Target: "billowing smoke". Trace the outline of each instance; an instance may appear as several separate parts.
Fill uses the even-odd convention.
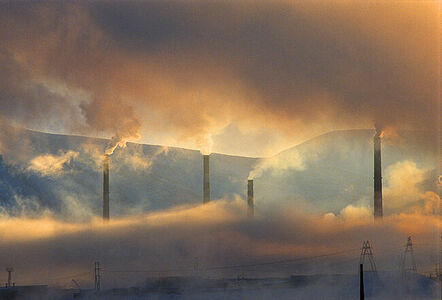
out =
[[[305,170],[306,166],[306,159],[313,159],[310,155],[302,154],[298,151],[289,151],[291,152],[282,153],[276,156],[261,159],[254,167],[249,174],[248,179],[254,179],[259,177],[266,171],[271,171],[272,175],[280,176],[284,174],[284,172],[291,170],[300,171]]]
[[[46,131],[112,137],[105,151],[108,156],[128,141],[140,138],[162,144],[186,145],[207,154],[217,150],[216,142],[225,142],[218,138],[226,127],[233,126],[241,133],[233,142],[251,148],[241,137],[251,132],[264,141],[253,146],[280,150],[280,144],[261,138],[267,134],[282,136],[286,144],[293,144],[330,130],[348,128],[372,128],[376,122],[386,135],[399,129],[433,130],[439,127],[439,4],[426,2],[401,3],[329,2],[241,1],[231,2],[176,1],[55,3],[1,2],[0,7],[0,155],[24,163],[26,172],[2,163],[2,174],[11,175],[11,183],[33,177],[44,177],[49,183],[40,195],[27,198],[9,186],[4,189],[14,201],[11,207],[2,206],[0,225],[0,257],[15,268],[21,283],[51,283],[53,278],[91,270],[90,263],[98,259],[108,270],[142,269],[147,270],[194,269],[196,259],[202,270],[212,267],[297,258],[346,251],[344,255],[320,264],[307,263],[241,271],[256,274],[279,274],[352,271],[354,265],[339,265],[342,261],[357,260],[361,240],[372,239],[381,266],[388,270],[395,269],[394,258],[406,239],[411,234],[419,250],[418,263],[422,270],[433,267],[439,254],[440,197],[427,187],[430,170],[404,158],[385,170],[385,208],[390,211],[383,223],[373,224],[371,208],[363,203],[353,203],[333,212],[309,214],[300,212],[301,205],[288,205],[267,213],[258,204],[253,222],[246,218],[245,201],[214,201],[203,206],[170,208],[161,212],[145,213],[149,209],[164,209],[165,203],[149,203],[143,184],[120,197],[122,209],[133,205],[126,217],[114,218],[105,228],[95,217],[99,209],[93,187],[84,188],[98,177],[102,152],[85,143],[83,152],[90,151],[94,158],[83,158],[74,151],[35,154],[26,140],[19,141],[22,131],[11,125]],[[260,161],[248,177],[255,178],[268,171],[277,176],[289,170],[305,171],[323,149],[314,145],[303,151],[293,151]],[[137,151],[122,159],[124,168],[131,168],[118,179],[130,182],[131,178],[125,175],[148,170],[152,165]],[[185,181],[176,180],[182,189],[169,189],[170,181],[157,176],[162,190],[192,194]],[[75,182],[66,174],[75,161],[80,160]],[[89,164],[97,164],[86,179],[80,170],[89,168]],[[239,271],[228,270],[215,276],[238,275]],[[127,285],[140,279],[140,275],[127,276]],[[55,178],[65,179],[64,185],[57,185]],[[320,181],[309,190],[321,190]],[[327,197],[316,197],[316,201],[328,201]],[[183,203],[174,198],[168,204]],[[152,155],[152,159],[162,154],[160,150]],[[157,169],[168,171],[164,164]],[[76,222],[58,221],[67,218]],[[249,169],[244,168],[244,180]]]
[[[106,57],[106,45],[108,41],[103,39],[102,35],[91,23],[83,9],[71,5],[63,6],[42,4],[36,7],[30,18],[41,25],[37,28],[28,28],[25,21],[18,26],[15,33],[5,29],[0,34],[5,38],[13,38],[14,46],[1,43],[2,77],[9,79],[1,89],[1,104],[6,108],[4,117],[12,124],[16,123],[38,129],[86,134],[113,135],[106,151],[107,155],[111,155],[117,146],[124,147],[127,141],[139,138],[140,121],[129,101],[129,97],[113,86],[114,82],[111,79],[117,71],[118,62],[109,70],[111,57]],[[21,7],[10,7],[6,8],[3,26],[9,27]],[[35,48],[30,52],[18,50],[22,43],[34,44]],[[82,48],[86,53],[78,53]],[[30,38],[23,39],[28,33]],[[61,23],[59,17],[65,18]]]
[[[199,147],[197,148],[199,148],[202,155],[209,155],[212,153],[213,141],[212,134],[205,134],[204,136],[198,139],[197,144]]]
[[[282,176],[290,171],[303,171],[307,169],[311,163],[317,161],[326,150],[325,146],[315,142],[310,141],[306,143],[302,149],[290,149],[273,156],[260,159],[250,172],[248,178],[253,179],[261,177],[265,172],[269,172],[273,176]],[[342,145],[338,145],[339,148],[346,148]]]
[[[433,129],[438,127],[438,9],[432,3],[376,3],[344,2],[332,7],[325,2],[304,3],[298,2],[290,4],[283,1],[252,3],[248,1],[207,3],[195,1],[191,3],[173,2],[126,3],[113,2],[67,3],[2,3],[0,22],[0,103],[2,117],[28,127],[114,137],[108,151],[132,138],[154,139],[159,143],[184,145],[210,152],[210,147],[202,143],[208,133],[217,134],[232,123],[244,132],[269,133],[283,136],[285,141],[293,144],[332,129],[353,128],[371,128],[374,121],[386,126],[413,129]],[[281,146],[263,141],[263,147],[279,150]],[[411,28],[405,24],[419,24]]]
[[[132,132],[130,131],[124,134],[119,134],[115,136],[112,137],[105,151],[105,155],[110,156],[108,155],[112,155],[116,148],[119,147],[123,148],[126,147],[127,139],[130,138],[139,138],[139,136],[136,130]]]

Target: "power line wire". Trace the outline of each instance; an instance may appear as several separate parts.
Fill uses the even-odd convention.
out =
[[[282,260],[266,262],[245,264],[232,265],[222,266],[217,266],[202,268],[198,269],[198,271],[207,271],[229,269],[237,269],[241,268],[262,266],[280,264],[289,263],[307,260],[312,260],[325,257],[335,256],[341,254],[347,253],[353,251],[359,250],[359,248],[352,248],[354,249],[349,249],[341,251],[325,254],[313,256]],[[115,273],[157,273],[180,272],[192,272],[196,270],[194,268],[190,269],[180,269],[158,270],[119,270],[103,269],[102,272]]]

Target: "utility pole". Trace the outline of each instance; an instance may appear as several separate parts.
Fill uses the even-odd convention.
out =
[[[401,268],[402,270],[403,276],[406,277],[407,272],[411,272],[414,276],[417,272],[417,270],[413,249],[413,244],[410,235],[407,240],[407,241],[403,255]],[[407,267],[407,256],[409,256],[410,263],[411,265]]]
[[[97,260],[94,264],[95,283],[95,289],[97,292],[100,291],[101,285],[100,265],[100,264]]]
[[[6,270],[8,273],[8,278],[7,287],[11,287],[12,285],[12,276],[13,268],[11,267],[7,267]]]
[[[360,277],[360,300],[364,300],[365,298],[364,286],[363,271],[363,264],[360,264],[360,271],[359,269]]]
[[[366,258],[367,258],[370,264],[370,271],[375,272],[377,272],[376,265],[374,259],[373,253],[373,249],[371,246],[369,241],[367,240],[365,241],[363,241],[360,258],[360,264],[364,264]]]

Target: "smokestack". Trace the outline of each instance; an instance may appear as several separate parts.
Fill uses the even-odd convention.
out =
[[[248,215],[249,217],[253,217],[254,215],[254,197],[253,184],[253,180],[248,180],[248,190],[247,195],[248,211]]]
[[[109,155],[104,155],[103,160],[103,220],[109,220],[110,216],[109,215]]]
[[[382,192],[382,181],[381,158],[381,132],[377,128],[374,138],[374,215],[375,219],[382,219],[383,215]]]
[[[210,200],[210,182],[209,163],[209,155],[203,155],[203,173],[204,171],[203,180],[203,203],[208,203]]]

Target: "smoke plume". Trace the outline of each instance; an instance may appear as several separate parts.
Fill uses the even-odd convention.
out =
[[[292,144],[333,129],[354,128],[371,128],[375,122],[385,127],[433,130],[438,127],[438,8],[434,3],[376,3],[344,2],[331,6],[326,2],[302,3],[288,3],[284,1],[258,2],[241,1],[237,2],[136,2],[124,3],[111,1],[80,3],[2,3],[0,35],[0,105],[3,118],[31,128],[114,137],[107,151],[138,137],[154,140],[158,143],[173,144],[199,149],[209,147],[201,143],[209,133],[216,135],[232,124],[244,132],[267,133],[274,137],[279,135]],[[263,143],[261,151],[280,150],[281,145]]]
[[[77,152],[72,151],[68,151],[64,153],[61,152],[59,155],[53,155],[49,154],[41,155],[34,157],[30,162],[27,170],[38,173],[44,176],[50,175],[55,176],[62,174],[65,167],[68,164],[80,154]]]

